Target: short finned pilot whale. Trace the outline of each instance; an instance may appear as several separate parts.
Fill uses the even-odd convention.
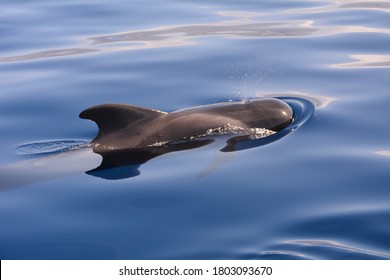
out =
[[[103,162],[96,170],[133,164],[141,164],[153,158],[166,153],[200,147],[214,141],[206,135],[222,133],[235,133],[239,135],[231,139],[221,151],[233,151],[236,143],[242,140],[246,140],[251,137],[259,130],[274,133],[288,126],[293,121],[293,111],[287,103],[277,98],[264,98],[239,102],[225,102],[185,109],[168,113],[156,110],[131,105],[115,104],[98,105],[87,109],[80,113],[81,118],[94,121],[99,127],[98,134],[91,144],[94,152],[100,154],[103,158]]]
[[[83,111],[79,116],[95,121],[99,127],[99,133],[91,143],[84,141],[62,140],[24,144],[19,152],[25,155],[34,155],[33,158],[12,163],[0,165],[0,191],[8,190],[29,184],[84,172],[88,174],[106,179],[119,179],[133,177],[140,174],[139,167],[148,160],[167,153],[198,148],[214,142],[210,147],[210,151],[220,150],[215,155],[215,160],[198,175],[201,177],[210,173],[230,159],[232,154],[227,152],[250,149],[269,144],[280,139],[304,124],[310,119],[314,112],[314,104],[302,97],[291,97],[265,98],[239,102],[227,102],[191,108],[168,113],[130,105],[99,105]],[[77,146],[66,146],[70,143],[77,142]],[[221,144],[225,146],[221,149]]]
[[[35,155],[32,158],[8,164],[0,164],[0,192],[38,182],[86,172],[88,174],[106,179],[122,179],[136,176],[140,174],[139,167],[148,160],[167,153],[192,149],[204,146],[213,142],[209,150],[220,150],[215,155],[215,160],[200,173],[200,177],[207,175],[230,159],[232,154],[227,152],[256,148],[276,141],[294,131],[311,119],[315,108],[312,102],[304,98],[292,96],[284,96],[276,98],[263,98],[240,102],[227,102],[191,108],[168,113],[130,105],[98,105],[81,112],[80,117],[95,121],[99,127],[99,133],[91,143],[85,140],[79,141],[70,140],[46,141],[21,145],[18,150],[24,155]],[[76,146],[69,144],[76,142]],[[221,149],[221,144],[225,146]]]

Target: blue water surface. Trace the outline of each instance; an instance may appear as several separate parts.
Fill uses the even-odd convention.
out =
[[[0,29],[0,134],[0,259],[390,259],[390,78],[390,1],[274,1],[180,1],[176,0],[114,1],[87,0],[81,1],[17,1],[5,0],[1,2]],[[101,157],[89,151],[88,142],[96,136],[98,129],[94,123],[78,118],[79,113],[90,106],[106,103],[127,103],[169,112],[190,107],[231,100],[244,100],[263,96],[302,97],[313,102],[316,107],[313,115],[295,131],[269,144],[229,153],[219,151],[226,144],[221,140],[200,148],[163,155],[140,166],[138,176],[117,180],[109,180],[84,173],[100,165]]]

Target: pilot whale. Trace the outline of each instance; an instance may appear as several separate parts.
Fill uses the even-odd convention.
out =
[[[170,152],[196,148],[210,143],[214,140],[204,136],[212,134],[225,133],[233,133],[237,135],[230,139],[225,147],[220,151],[233,151],[236,143],[251,137],[256,129],[260,129],[274,133],[288,126],[293,121],[293,111],[287,103],[277,98],[264,98],[237,102],[225,102],[185,109],[168,113],[152,109],[132,105],[116,104],[107,104],[94,106],[85,110],[80,113],[80,118],[92,120],[98,125],[99,131],[96,137],[91,143],[94,152],[100,154],[103,158],[102,164],[96,170],[133,164],[141,164],[157,156]]]
[[[99,105],[86,110],[79,115],[85,118],[95,120],[99,127],[99,132],[95,139],[73,149],[63,150],[63,140],[59,141],[61,150],[53,151],[52,141],[47,142],[39,142],[40,152],[36,154],[36,143],[24,144],[22,155],[35,155],[31,159],[0,165],[0,191],[3,191],[38,182],[71,175],[76,175],[83,172],[106,179],[117,179],[133,177],[140,174],[139,167],[145,162],[153,158],[166,153],[191,149],[203,146],[215,142],[210,150],[221,149],[215,155],[215,160],[198,175],[203,176],[210,173],[231,158],[232,153],[227,152],[256,148],[277,141],[306,123],[314,113],[314,104],[308,100],[298,97],[279,97],[258,99],[242,102],[228,102],[196,107],[168,113],[130,105]],[[28,152],[30,146],[34,147],[33,152]],[[46,151],[46,144],[49,143],[50,150]],[[263,129],[267,132],[262,134]],[[271,131],[276,133],[267,133]]]

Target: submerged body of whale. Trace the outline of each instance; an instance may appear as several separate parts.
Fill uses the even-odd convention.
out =
[[[97,123],[99,130],[97,137],[92,142],[93,151],[103,157],[102,163],[96,170],[134,164],[142,164],[150,159],[166,153],[199,147],[211,143],[213,139],[207,136],[230,133],[234,135],[227,141],[227,145],[220,151],[236,151],[236,144],[242,141],[269,135],[286,127],[293,121],[293,111],[287,103],[274,97],[240,102],[226,102],[186,109],[168,113],[146,108],[130,105],[111,104],[94,106],[80,113],[80,118],[89,119]]]

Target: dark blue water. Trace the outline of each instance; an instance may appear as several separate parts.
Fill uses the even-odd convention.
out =
[[[6,1],[1,2],[0,30],[0,187],[0,259],[390,259],[390,254],[390,96],[390,1],[122,1]],[[221,140],[200,148],[163,155],[139,166],[139,176],[118,180],[108,180],[84,173],[100,165],[101,158],[84,145],[94,138],[98,130],[94,123],[78,118],[79,113],[90,106],[105,103],[128,103],[168,112],[223,101],[257,98],[263,96],[303,97],[316,105],[314,114],[297,129],[273,142],[232,153],[219,152],[225,143]]]

